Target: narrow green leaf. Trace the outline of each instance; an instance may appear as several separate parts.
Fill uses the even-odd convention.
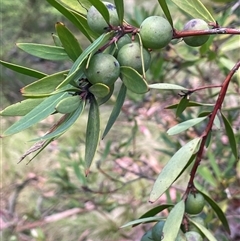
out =
[[[149,89],[148,88],[147,82],[145,80],[137,71],[130,67],[126,66],[122,66],[120,67],[121,71],[121,78],[126,87],[133,92],[138,94],[142,94],[146,93]]]
[[[149,201],[151,202],[155,202],[171,185],[176,179],[181,172],[187,164],[189,160],[192,156],[196,149],[196,148],[201,140],[201,138],[197,138],[192,140],[179,149],[172,157],[164,167],[158,177],[154,184],[151,192]]]
[[[6,67],[16,72],[29,76],[36,78],[42,78],[46,76],[47,74],[37,71],[33,69],[32,69],[22,66],[14,64],[0,60],[0,64],[1,64]]]
[[[218,184],[217,179],[216,181],[214,174],[213,176],[211,169],[210,171],[209,167],[201,165],[198,167],[198,171],[197,169],[198,173],[203,177],[201,178],[205,178],[203,179],[210,184],[211,184],[212,187],[217,188]]]
[[[55,44],[55,46],[62,47],[63,47],[61,42],[58,36],[59,35],[57,35],[53,33],[52,32],[52,37]]]
[[[173,27],[173,23],[171,15],[165,0],[158,0],[159,3],[165,15],[172,27]]]
[[[170,128],[167,132],[169,135],[174,135],[186,130],[195,125],[201,122],[207,118],[207,116],[205,117],[196,118],[185,121]]]
[[[81,55],[82,51],[78,41],[73,34],[63,23],[59,22],[57,22],[55,26],[56,30],[63,47],[68,55],[70,59],[71,59],[74,61]]]
[[[35,98],[31,99],[26,99],[22,101],[9,106],[2,110],[0,113],[1,116],[23,116],[30,112],[33,109],[42,102],[45,98]]]
[[[140,224],[143,223],[155,222],[158,221],[166,219],[162,217],[148,217],[146,218],[138,219],[127,223],[127,224],[122,225],[120,228],[125,228],[131,226],[135,226]]]
[[[92,4],[87,0],[59,0],[64,6],[85,15],[87,14],[87,10]]]
[[[188,106],[189,100],[187,97],[183,97],[178,104],[176,111],[176,116],[179,117]]]
[[[39,44],[31,43],[18,43],[15,45],[21,49],[31,55],[44,59],[57,61],[58,60],[69,60],[69,58],[63,47],[54,46],[48,45]]]
[[[108,95],[110,91],[110,88],[106,85],[101,83],[97,83],[93,85],[89,88],[89,90],[94,96],[98,98],[102,98]]]
[[[217,128],[218,129],[220,130],[221,128],[221,123],[219,118],[217,114],[214,119],[214,123],[213,121],[214,124]]]
[[[209,202],[208,203],[212,208],[216,214],[223,225],[226,231],[230,234],[230,230],[228,222],[226,218],[226,217],[221,209],[216,202],[209,197],[209,196],[202,192],[198,190],[198,192],[200,192],[204,197],[205,201]]]
[[[60,72],[52,74],[53,75],[48,75],[39,80],[36,81],[26,86],[21,89],[21,92],[23,96],[30,96],[39,97],[44,95],[46,96],[51,94],[56,88],[66,77],[66,75],[69,71],[70,70],[66,70],[61,72]]]
[[[218,241],[208,229],[202,225],[197,222],[196,222],[190,218],[190,220],[189,218],[190,222],[194,224],[205,236],[209,241]]]
[[[102,139],[104,139],[107,134],[112,127],[120,113],[122,107],[125,99],[127,90],[126,86],[122,83],[122,85],[119,92],[113,109],[111,113],[105,129],[103,133]]]
[[[193,107],[197,106],[195,107],[200,106],[205,106],[209,107],[207,106],[211,107],[214,105],[212,104],[202,103],[191,101],[189,101],[188,104],[187,108],[188,107]],[[178,103],[176,104],[170,105],[164,108],[167,109],[174,109],[178,107]]]
[[[176,204],[170,212],[167,218],[163,228],[164,239],[167,240],[175,240],[178,234],[185,210],[185,204],[184,200],[181,200],[180,202]]]
[[[123,23],[124,15],[124,1],[122,0],[114,0],[114,1],[116,8],[118,16],[118,18],[121,25]]]
[[[184,87],[177,85],[173,84],[161,83],[157,83],[155,84],[151,84],[147,86],[151,89],[158,89],[173,90],[189,90]]]
[[[223,113],[221,111],[221,116],[222,116],[225,127],[226,133],[227,134],[231,149],[232,149],[233,154],[237,160],[238,158],[238,154],[237,145],[234,133],[230,123]]]
[[[206,21],[211,22],[215,22],[215,19],[202,3],[200,0],[172,0],[177,6],[188,14],[195,18],[205,19]]]
[[[66,114],[74,112],[79,106],[82,101],[80,96],[78,95],[74,95],[76,96],[70,96],[65,98],[58,103],[55,108],[57,112],[61,113],[62,114]]]
[[[57,103],[68,95],[68,93],[58,93],[60,94],[53,95],[47,98],[36,107],[18,121],[16,122],[6,130],[3,134],[3,136],[6,136],[15,134],[24,130],[39,122],[44,119],[50,115],[55,111],[55,107]]]
[[[90,107],[88,117],[86,135],[85,154],[86,176],[88,175],[90,166],[91,166],[93,160],[99,143],[100,135],[100,121],[99,108],[96,100],[94,96],[92,96],[92,98],[90,100]]]
[[[99,12],[103,17],[106,22],[109,23],[110,15],[109,17],[109,12],[107,8],[103,2],[99,0],[90,0],[88,1],[92,3],[92,4]]]

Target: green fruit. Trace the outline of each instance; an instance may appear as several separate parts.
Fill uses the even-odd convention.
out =
[[[116,46],[117,44],[117,48],[115,53],[116,55],[116,57],[119,51],[123,46],[132,42],[130,37],[127,35],[125,35],[118,40]]]
[[[115,81],[116,81],[120,74],[120,66],[117,60],[112,55],[103,53],[101,53],[94,55],[91,59],[88,67],[85,71],[85,74],[87,78],[91,84],[101,83],[106,85],[109,86],[113,85]]]
[[[187,240],[184,233],[180,230],[179,230],[178,234],[175,240],[176,241],[186,241]]]
[[[189,194],[186,200],[185,211],[186,213],[196,215],[194,214],[198,214],[202,211],[205,204],[205,200],[202,194],[200,193],[189,193]]]
[[[184,30],[188,31],[201,30],[208,30],[209,28],[208,24],[203,20],[201,19],[192,19],[184,25]],[[184,37],[183,39],[186,44],[193,47],[197,47],[203,45],[209,38],[209,36],[207,35],[203,35],[201,36],[196,36]]]
[[[157,222],[153,227],[152,230],[152,237],[154,241],[162,240],[163,236],[163,233],[162,233],[165,222],[166,221],[161,221]]]
[[[151,229],[147,231],[142,237],[140,241],[153,241],[152,236],[152,229]]]
[[[142,66],[141,53],[141,49],[139,44],[137,43],[131,43],[123,46],[119,51],[117,58],[121,66],[127,66],[132,68],[136,70],[137,72],[142,73],[143,73]],[[142,52],[143,56],[145,71],[149,68],[151,59],[151,55],[150,54],[146,49],[142,48]]]
[[[187,232],[185,234],[185,238],[186,236],[187,241],[203,241],[203,239],[199,233],[192,231]]]
[[[109,25],[108,24],[97,9],[93,6],[91,6],[88,11],[87,14],[87,21],[90,28],[94,31],[101,34],[105,32]],[[107,2],[103,2],[107,8],[109,12],[110,21],[110,25],[117,26],[119,25],[119,21],[118,16],[116,9],[116,7],[111,3]]]
[[[140,27],[140,34],[143,44],[145,48],[155,49],[159,49],[164,47],[168,45],[171,40],[173,35],[173,31],[172,27],[168,21],[164,18],[159,16],[153,16],[146,18],[142,23]]]

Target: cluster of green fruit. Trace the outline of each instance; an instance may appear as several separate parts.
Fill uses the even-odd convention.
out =
[[[189,224],[186,228],[183,224],[179,231],[175,241],[203,241],[203,235],[201,231],[191,222],[195,222],[200,225],[205,227],[205,222],[203,218],[199,215],[202,211],[204,207],[205,203],[204,197],[199,193],[190,193],[187,198],[185,208],[185,212],[187,213],[190,220]],[[164,235],[163,230],[165,222],[164,220],[158,222],[149,230],[142,236],[141,241],[157,241],[164,240]]]
[[[165,18],[158,16],[150,16],[143,21],[139,29],[137,29],[138,34],[138,40],[132,41],[127,32],[124,32],[124,28],[117,27],[125,25],[119,22],[118,15],[115,6],[112,4],[107,2],[103,2],[105,5],[109,13],[109,25],[105,20],[98,10],[93,6],[89,8],[87,15],[87,21],[90,28],[97,33],[101,34],[107,31],[114,30],[117,37],[115,42],[113,44],[114,50],[109,54],[109,48],[105,49],[103,52],[97,53],[91,57],[90,61],[85,70],[85,74],[88,80],[92,85],[101,84],[101,87],[111,87],[120,76],[121,79],[121,66],[126,66],[131,68],[139,73],[144,75],[150,66],[151,58],[149,50],[160,49],[167,46],[173,37],[173,29],[169,22]],[[184,30],[197,30],[208,29],[208,25],[203,20],[195,19],[189,22],[184,26]],[[207,34],[206,36],[201,36],[185,37],[184,42],[191,46],[199,46],[206,42],[208,38]]]

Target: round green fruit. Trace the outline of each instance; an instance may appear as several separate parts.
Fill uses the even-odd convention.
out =
[[[88,67],[85,71],[85,74],[87,78],[91,84],[102,83],[108,86],[109,86],[113,85],[115,81],[116,81],[120,74],[120,66],[118,61],[112,55],[103,53],[101,53],[94,55],[91,59]]]
[[[153,241],[152,236],[152,229],[151,229],[147,231],[142,237],[140,241]]]
[[[172,27],[168,21],[164,18],[159,16],[153,16],[146,18],[142,23],[140,27],[140,34],[143,44],[145,48],[155,49],[159,49],[164,47],[168,45],[171,40],[173,35],[173,31]]]
[[[185,210],[186,213],[194,215],[198,214],[202,211],[205,204],[205,200],[202,194],[200,193],[189,193],[189,194],[186,201]]]
[[[138,72],[142,74],[143,72],[142,68],[141,51],[140,45],[137,43],[131,43],[123,46],[119,51],[117,57],[118,60],[120,65],[122,66],[126,66],[130,67],[134,69]],[[149,52],[144,48],[142,48],[143,59],[145,71],[149,68],[151,60],[151,56]]]
[[[203,239],[199,233],[192,231],[187,232],[185,234],[185,238],[186,236],[187,241],[203,241]]]
[[[153,226],[152,231],[152,237],[154,241],[162,240],[163,236],[163,229],[165,222],[166,221],[160,221],[158,222]]]
[[[186,31],[203,30],[208,30],[209,28],[208,24],[203,20],[201,19],[192,19],[184,25],[184,30]],[[208,35],[203,35],[201,36],[194,36],[184,37],[183,39],[186,44],[193,47],[197,47],[202,45],[208,41],[209,37]]]
[[[91,6],[88,11],[87,14],[87,21],[90,28],[91,29],[96,32],[100,34],[104,33],[108,27],[108,24],[98,10],[93,6]],[[119,25],[119,21],[118,16],[116,9],[116,7],[111,3],[107,2],[103,2],[107,8],[109,12],[110,22],[109,20],[110,25],[117,26]]]
[[[132,42],[130,37],[127,35],[125,35],[119,39],[116,44],[117,48],[115,53],[116,55],[116,57],[119,51],[123,46]]]

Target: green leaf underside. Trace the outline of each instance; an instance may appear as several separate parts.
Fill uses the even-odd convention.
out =
[[[146,93],[149,89],[148,88],[147,82],[144,79],[137,71],[130,67],[126,66],[122,66],[120,67],[121,71],[121,78],[126,87],[133,92],[138,94],[142,94]]]
[[[157,214],[166,209],[173,206],[172,204],[165,204],[155,207],[148,211],[146,213],[139,217],[139,219],[148,218],[148,217],[152,217]],[[141,223],[136,223],[138,224],[133,225],[133,227],[138,225]]]
[[[75,96],[70,95],[62,100],[57,104],[55,108],[57,112],[61,113],[62,114],[66,114],[74,112],[79,106],[82,100],[80,96],[78,95],[73,95]]]
[[[27,99],[17,103],[11,105],[2,110],[0,113],[1,116],[23,116],[30,112],[33,109],[42,102],[45,98],[35,98],[31,99]]]
[[[31,43],[17,43],[16,45],[21,49],[27,53],[32,55],[43,59],[56,61],[59,60],[69,60],[69,58],[66,52],[63,47],[54,46],[48,45],[39,44]]]
[[[161,89],[165,90],[163,89],[168,90],[189,90],[181,86],[173,84],[161,83],[157,83],[155,84],[151,84],[147,86],[151,89]]]
[[[116,8],[118,16],[118,17],[120,24],[122,24],[124,16],[124,1],[122,0],[114,0],[114,1]]]
[[[46,135],[39,138],[32,140],[34,141],[50,139],[54,138],[65,133],[76,121],[82,113],[84,109],[85,105],[85,102],[83,101],[81,101],[79,107],[73,113],[69,114],[65,121],[55,130],[52,132]]]
[[[92,3],[92,4],[99,12],[103,17],[106,22],[109,23],[110,15],[109,17],[109,12],[107,8],[103,2],[99,0],[90,0],[88,1]]]
[[[32,69],[22,66],[14,64],[0,60],[0,64],[1,64],[6,67],[14,71],[31,77],[38,78],[43,78],[43,77],[47,76],[47,74],[37,71],[33,69]]]
[[[125,228],[131,226],[135,226],[143,223],[156,222],[161,221],[159,220],[163,220],[166,218],[160,217],[148,217],[146,218],[138,219],[127,223],[120,227],[121,228]]]
[[[193,220],[189,219],[191,223],[193,223],[205,236],[209,241],[218,241],[208,229],[202,225],[198,223]]]
[[[230,234],[230,228],[227,220],[226,217],[221,209],[216,202],[209,197],[209,196],[202,192],[198,190],[204,197],[205,201],[209,202],[208,203],[212,208],[216,214],[223,225],[226,231]]]
[[[97,83],[93,85],[89,88],[89,91],[95,96],[99,98],[102,98],[108,95],[110,91],[110,88],[106,85],[101,83]]]
[[[60,94],[53,95],[47,98],[32,110],[26,115],[16,122],[6,130],[3,134],[3,136],[6,136],[15,134],[24,130],[39,122],[44,119],[50,115],[55,111],[55,107],[57,103],[68,95],[68,93],[58,93]]]
[[[178,234],[185,210],[185,204],[184,200],[181,200],[180,202],[176,204],[170,212],[167,218],[163,228],[164,239],[167,240],[175,240]]]
[[[62,45],[64,48],[70,59],[71,59],[74,61],[81,55],[82,51],[82,50],[77,40],[71,31],[62,23],[58,22],[55,26],[57,33],[62,44]]]
[[[87,177],[89,170],[93,160],[99,143],[100,135],[100,117],[98,104],[94,96],[93,95],[90,101],[90,107],[88,117],[87,127],[86,134],[85,153],[85,159],[86,170],[85,172]]]
[[[226,134],[227,134],[231,149],[232,149],[233,154],[237,160],[238,158],[238,154],[237,145],[233,130],[230,123],[223,113],[221,113],[225,128],[226,132]]]
[[[45,77],[30,84],[26,86],[21,89],[21,92],[23,96],[37,96],[48,95],[55,91],[56,87],[66,78],[66,74],[70,71],[68,70],[46,76]]]
[[[181,9],[193,17],[196,18],[204,19],[209,22],[215,22],[215,19],[202,3],[200,0],[170,0],[173,2]]]
[[[56,34],[52,33],[52,37],[55,44],[55,46],[63,47],[61,42],[59,38]]]
[[[62,87],[66,85],[70,82],[76,79],[76,75],[80,73],[80,74],[83,73],[84,66],[82,65],[83,63],[90,53],[95,53],[93,52],[97,51],[100,46],[105,44],[113,34],[112,32],[108,32],[110,33],[103,34],[90,45],[86,48],[74,63],[72,67],[69,72],[68,76],[66,78],[62,83],[58,85],[57,89]]]
[[[201,139],[202,138],[197,138],[192,140],[179,149],[172,157],[164,167],[158,177],[154,184],[151,192],[150,195],[149,201],[151,202],[155,202],[170,186],[176,179],[181,172],[187,164],[189,160],[192,156]]]
[[[195,125],[201,122],[207,118],[207,116],[205,117],[203,117],[191,119],[183,122],[175,126],[174,126],[167,131],[168,134],[170,135],[174,135],[186,130]]]
[[[99,98],[97,99],[99,106],[103,104],[108,101],[111,97],[113,93],[114,89],[114,84],[110,86],[109,87],[109,91],[108,95],[102,98]]]
[[[115,122],[120,113],[122,107],[125,99],[127,90],[127,89],[123,82],[122,84],[116,100],[115,104],[111,113],[105,129],[103,134],[102,139],[104,139],[104,138],[110,130]]]
[[[165,0],[158,0],[159,3],[165,15],[172,27],[173,27],[173,23],[171,15]]]

